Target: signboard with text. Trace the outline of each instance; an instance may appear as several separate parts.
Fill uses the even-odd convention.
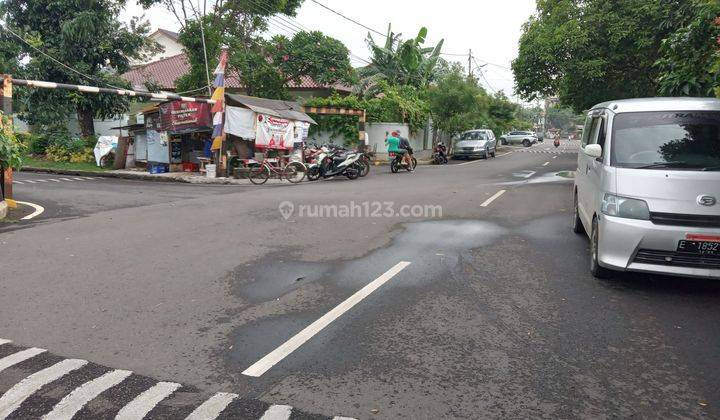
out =
[[[212,127],[210,104],[205,103],[201,103],[178,101],[174,101],[160,105],[160,124],[163,131],[177,132],[197,128],[207,128]]]
[[[292,149],[295,135],[295,124],[289,120],[261,114],[260,113],[257,118],[255,146],[260,148],[277,149]]]

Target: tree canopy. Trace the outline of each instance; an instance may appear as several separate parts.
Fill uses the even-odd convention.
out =
[[[707,60],[689,60],[681,55],[691,54],[685,37],[678,31],[696,19],[704,23],[696,45],[703,50],[696,53],[704,58],[712,54],[711,41],[714,37],[707,31],[709,14],[698,16],[697,5],[711,3],[707,0],[591,0],[580,2],[573,0],[537,0],[537,13],[524,25],[519,47],[519,55],[512,65],[517,84],[517,92],[526,99],[556,95],[565,103],[579,112],[601,101],[634,97],[655,96],[659,94],[688,94],[692,90],[684,88],[679,78],[693,79],[691,73],[697,73]],[[697,94],[708,93],[705,87],[693,92]],[[666,76],[673,69],[678,70],[675,77]],[[693,61],[689,68],[678,61]],[[699,73],[707,73],[709,69],[705,66]]]
[[[131,59],[143,57],[146,48],[151,46],[147,38],[149,25],[133,19],[129,26],[118,22],[118,16],[125,2],[120,0],[7,0],[0,4],[0,13],[6,17],[6,25],[25,41],[14,38],[10,41],[7,32],[0,41],[3,57],[12,57],[12,66],[18,75],[27,78],[73,84],[110,85],[124,87],[130,87],[118,76],[129,69]],[[123,114],[128,109],[128,98],[115,95],[84,95],[68,91],[35,89],[31,90],[18,89],[21,93],[21,117],[30,123],[46,126],[64,127],[69,113],[75,110],[84,136],[94,134],[93,117],[107,118]],[[78,72],[73,71],[47,57],[43,52]],[[20,61],[21,57],[27,57],[28,61]]]

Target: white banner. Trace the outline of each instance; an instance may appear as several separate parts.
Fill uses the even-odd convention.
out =
[[[259,114],[257,117],[257,127],[255,143],[256,146],[272,149],[293,149],[295,125],[292,121],[285,119]]]
[[[232,135],[240,137],[244,139],[254,139],[256,135],[255,118],[255,112],[249,109],[242,108],[238,107],[226,106],[226,115],[225,132]]]

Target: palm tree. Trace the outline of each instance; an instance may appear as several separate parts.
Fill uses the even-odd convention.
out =
[[[393,33],[389,25],[384,45],[378,45],[369,33],[366,41],[372,55],[371,63],[358,71],[360,78],[358,89],[361,93],[367,96],[374,96],[377,92],[380,82],[384,81],[391,85],[409,85],[421,88],[429,85],[434,79],[436,75],[436,70],[444,40],[440,40],[435,47],[423,47],[427,34],[427,28],[422,27],[417,36],[413,39],[403,41],[400,34]]]

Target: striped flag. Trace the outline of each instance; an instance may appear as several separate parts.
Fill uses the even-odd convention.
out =
[[[219,59],[218,65],[213,73],[215,77],[213,83],[214,90],[211,99],[216,100],[212,107],[213,119],[213,134],[212,132],[213,142],[211,148],[213,150],[217,150],[221,149],[222,145],[223,121],[225,81],[225,71],[228,57],[227,50],[223,49]]]

